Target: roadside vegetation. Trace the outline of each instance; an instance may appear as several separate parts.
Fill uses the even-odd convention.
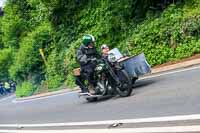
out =
[[[97,0],[93,1],[81,0],[7,0],[4,10],[4,14],[0,19],[0,81],[11,79],[17,82],[17,88],[16,93],[18,97],[22,97],[45,91],[55,91],[65,86],[74,87],[74,79],[72,74],[72,70],[79,65],[76,62],[76,49],[81,45],[81,39],[84,34],[91,34],[95,36],[97,48],[100,48],[101,44],[105,43],[112,47],[117,47],[124,52],[129,52],[134,55],[144,52],[149,63],[153,66],[161,64],[170,61],[174,61],[191,56],[200,52],[200,0],[167,0],[163,2],[159,0],[103,0],[105,1]],[[40,55],[40,48],[43,53],[44,57]]]

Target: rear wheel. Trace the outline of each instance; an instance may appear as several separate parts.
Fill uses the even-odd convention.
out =
[[[120,69],[117,73],[117,77],[118,76],[120,81],[120,85],[116,87],[116,90],[121,97],[126,97],[131,95],[133,89],[132,88],[132,83],[131,79],[128,74],[123,68],[121,71]]]

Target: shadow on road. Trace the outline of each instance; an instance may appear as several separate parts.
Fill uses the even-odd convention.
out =
[[[104,97],[99,97],[97,101],[87,102],[89,101],[85,100],[84,104],[89,104],[87,103],[95,104],[105,102],[108,100],[112,99],[114,97],[118,97],[116,96],[102,96]]]
[[[136,91],[135,93],[134,88],[135,90],[142,89],[147,86],[151,85],[159,81],[154,79],[147,79],[145,80],[139,80],[134,84],[133,88],[133,92],[130,96],[130,97],[136,95]],[[92,104],[104,102],[111,99],[117,99],[124,98],[117,95],[114,96],[107,96],[100,98],[96,101],[91,102],[85,101],[84,104],[92,103]]]
[[[157,82],[159,81],[154,79],[155,80],[151,79],[148,79],[150,80],[141,80],[137,81],[133,87],[133,89],[140,89],[146,86],[148,86]]]

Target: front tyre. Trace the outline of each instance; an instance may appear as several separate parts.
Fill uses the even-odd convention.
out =
[[[132,83],[131,79],[128,74],[123,68],[121,71],[120,69],[117,73],[117,75],[120,81],[120,85],[116,87],[116,90],[118,94],[122,97],[126,97],[131,95],[132,91]]]

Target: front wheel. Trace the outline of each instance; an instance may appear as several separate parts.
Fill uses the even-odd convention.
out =
[[[122,97],[126,97],[131,95],[132,91],[132,83],[131,79],[128,74],[123,68],[121,71],[120,69],[117,73],[118,78],[119,77],[120,82],[119,86],[116,87],[116,90],[118,94]]]

